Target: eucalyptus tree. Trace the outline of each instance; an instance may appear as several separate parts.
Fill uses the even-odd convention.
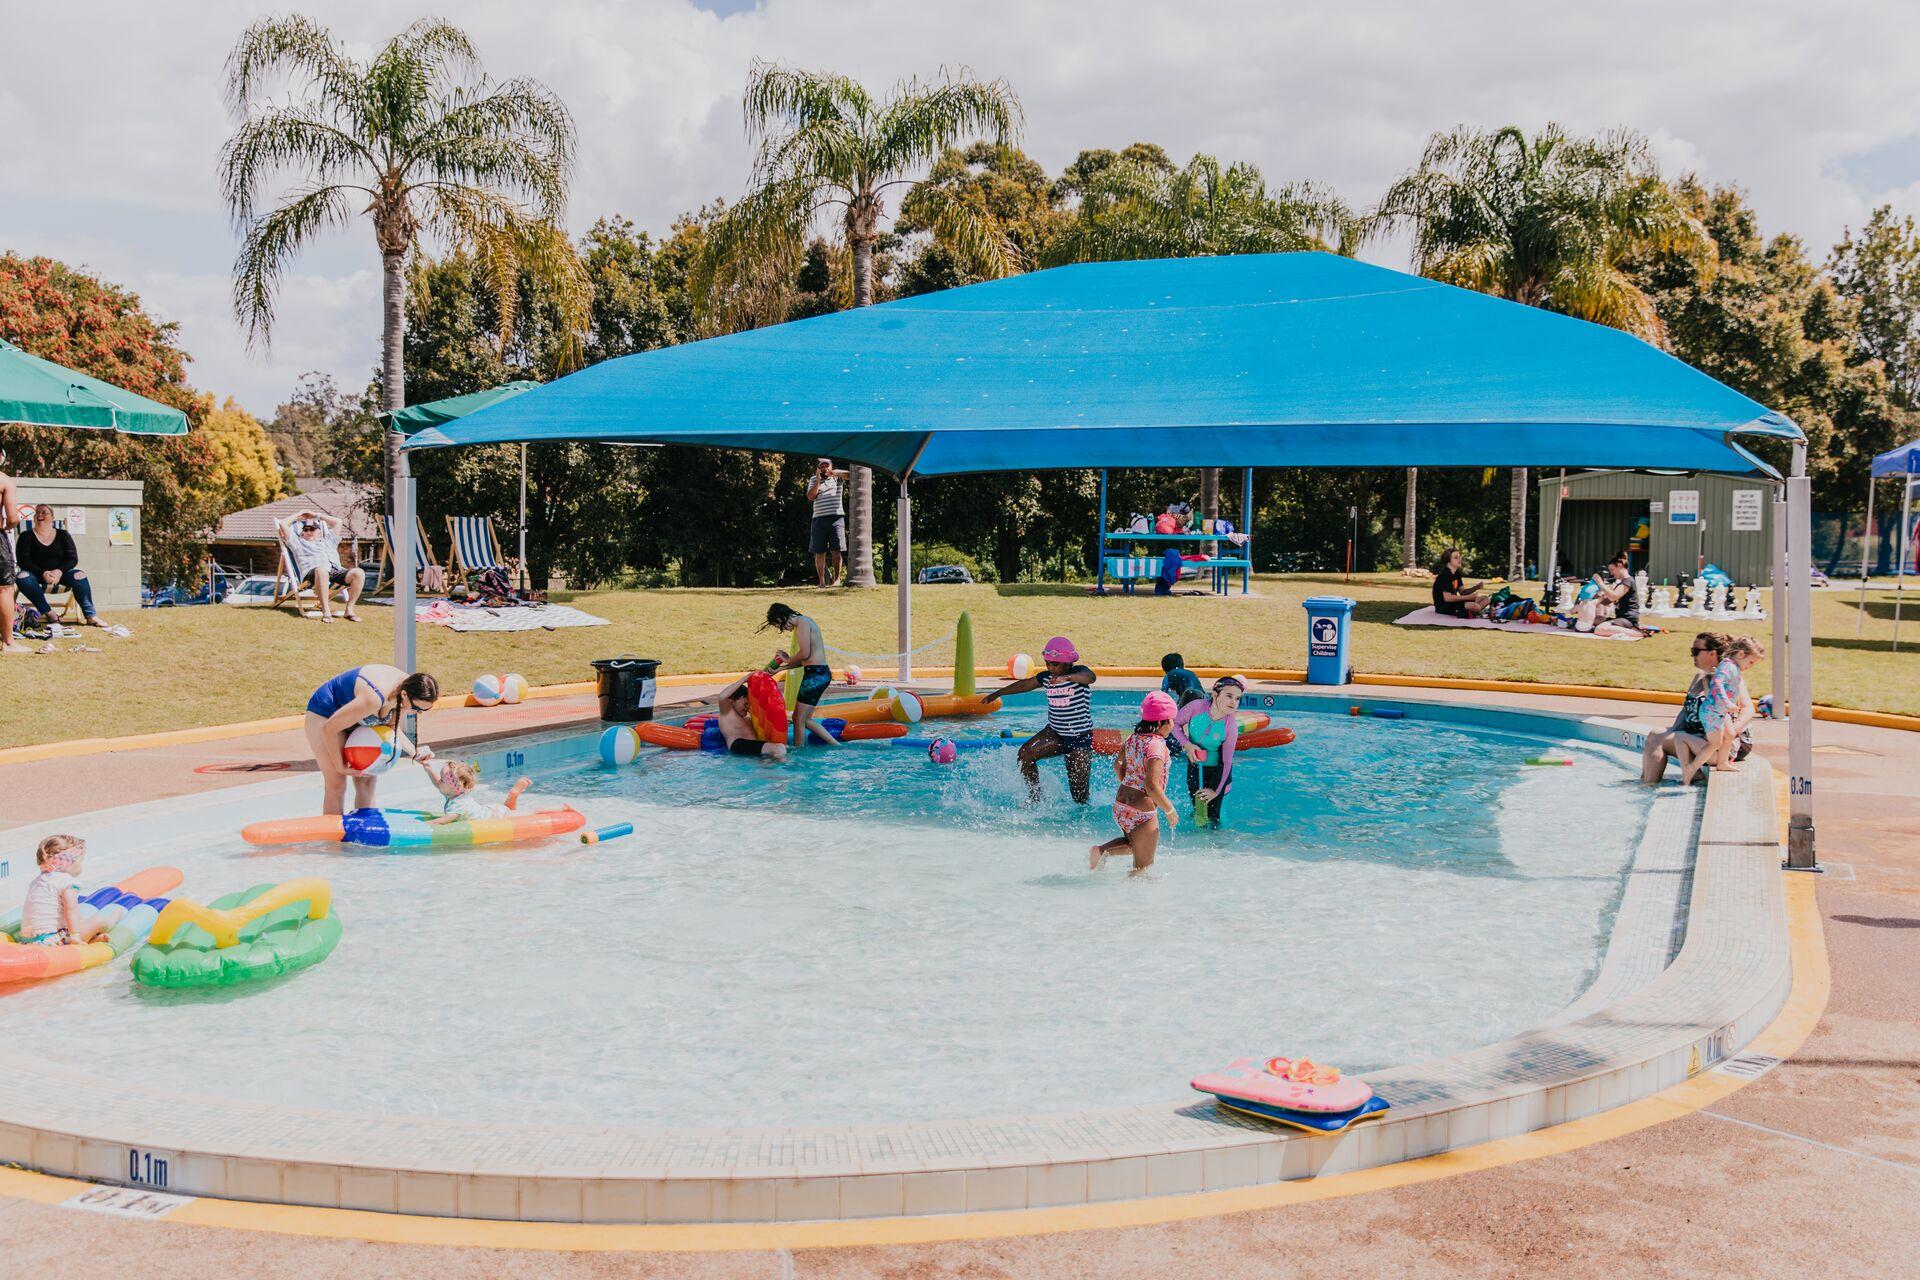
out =
[[[291,263],[322,234],[367,217],[381,258],[383,318],[380,387],[385,411],[403,406],[407,255],[426,237],[476,255],[511,327],[522,270],[553,282],[571,327],[585,320],[589,305],[586,281],[561,225],[575,153],[575,128],[565,105],[546,86],[525,77],[496,82],[487,76],[467,35],[437,18],[415,22],[361,61],[353,58],[325,26],[299,15],[260,19],[243,32],[227,59],[226,97],[237,126],[219,155],[224,197],[242,237],[233,272],[233,306],[250,342],[270,340],[278,285]],[[389,482],[398,461],[398,435],[389,435],[386,445]]]
[[[1015,140],[1022,122],[1020,103],[1004,81],[977,81],[964,71],[929,82],[908,79],[880,98],[849,77],[755,61],[742,102],[747,136],[757,146],[747,192],[710,227],[697,277],[709,328],[741,328],[782,316],[778,305],[792,288],[810,236],[819,224],[832,219],[849,255],[853,306],[865,306],[875,299],[874,253],[887,221],[888,191],[912,183],[950,148],[986,135],[1001,144]],[[990,275],[1004,274],[1013,255],[975,207],[930,188],[922,215],[927,225]],[[849,481],[849,583],[873,586],[871,470],[855,465]]]
[[[1381,228],[1410,228],[1416,269],[1431,278],[1633,332],[1658,344],[1664,329],[1651,299],[1636,283],[1628,267],[1640,255],[1661,251],[1705,259],[1712,254],[1712,240],[1662,177],[1643,136],[1623,130],[1576,138],[1551,123],[1531,136],[1513,126],[1487,131],[1463,127],[1431,136],[1417,167],[1388,188],[1371,218]],[[1512,470],[1508,577],[1524,574],[1527,467]]]

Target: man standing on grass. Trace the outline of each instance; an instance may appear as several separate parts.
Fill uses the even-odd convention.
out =
[[[810,548],[815,561],[818,584],[821,588],[840,585],[845,553],[845,525],[841,485],[850,473],[834,467],[831,458],[818,458],[806,494],[812,505]]]
[[[14,640],[17,569],[14,559],[12,529],[18,504],[18,493],[13,481],[5,471],[5,454],[0,450],[0,513],[4,518],[0,520],[0,653],[12,654],[29,652],[28,647]]]

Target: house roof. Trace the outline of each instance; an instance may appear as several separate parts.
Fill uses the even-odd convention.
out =
[[[291,518],[306,509],[314,509],[342,521],[341,537],[361,541],[376,541],[382,536],[378,521],[371,508],[378,502],[378,490],[374,485],[334,479],[309,477],[295,480],[297,494],[225,516],[211,538],[214,543],[272,543],[276,537],[276,522]]]

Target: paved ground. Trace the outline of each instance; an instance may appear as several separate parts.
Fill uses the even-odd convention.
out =
[[[1819,898],[1833,970],[1832,1000],[1818,1027],[1796,1058],[1707,1111],[1575,1152],[1406,1188],[1243,1215],[1166,1226],[936,1246],[708,1255],[582,1255],[429,1249],[126,1222],[0,1198],[0,1269],[50,1280],[110,1273],[391,1277],[743,1277],[1252,1276],[1680,1277],[1717,1272],[1738,1278],[1920,1275],[1920,855],[1920,735],[1821,723],[1818,727],[1820,856],[1838,871],[1820,882]],[[298,735],[283,735],[0,768],[1,828],[86,809],[250,780],[251,774],[195,773],[204,764],[244,765],[293,757]],[[425,736],[438,747],[460,736],[536,726],[591,713],[584,699],[561,699],[504,709],[436,713]],[[1613,716],[1671,718],[1671,708],[1473,694],[1475,701],[1514,701]],[[1761,751],[1784,765],[1784,728],[1765,726]]]

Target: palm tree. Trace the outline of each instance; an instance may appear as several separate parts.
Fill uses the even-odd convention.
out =
[[[1014,141],[1022,120],[1020,104],[1004,81],[976,82],[963,71],[934,83],[906,80],[882,101],[848,77],[755,61],[750,71],[743,104],[747,135],[758,146],[746,196],[720,216],[709,236],[696,283],[710,322],[729,327],[765,317],[767,298],[790,288],[816,220],[833,210],[851,260],[853,306],[867,306],[874,297],[874,249],[882,234],[887,190],[908,184],[950,148],[986,132],[997,144]],[[1012,256],[991,225],[965,203],[933,190],[923,213],[939,235],[994,275],[1003,275]],[[858,465],[851,467],[849,581],[854,586],[873,586],[871,469]],[[741,303],[750,303],[758,314],[742,315]]]
[[[1418,166],[1388,189],[1371,219],[1380,227],[1411,226],[1415,269],[1432,278],[1622,329],[1657,343],[1664,335],[1651,299],[1636,286],[1625,268],[1629,259],[1642,252],[1664,251],[1704,257],[1712,252],[1711,240],[1662,179],[1644,137],[1624,130],[1576,139],[1551,123],[1530,138],[1516,126],[1486,132],[1463,127],[1431,136]],[[1523,574],[1527,468],[1514,468],[1510,498],[1509,578]]]
[[[1157,149],[1135,145],[1078,184],[1080,203],[1074,220],[1048,244],[1045,257],[1048,264],[1337,249],[1346,254],[1357,250],[1362,224],[1332,192],[1308,182],[1288,184],[1270,193],[1258,168],[1241,162],[1224,168],[1216,157],[1197,153],[1183,169],[1175,169]],[[1219,516],[1219,468],[1204,468],[1202,475],[1202,510],[1207,517]]]
[[[352,59],[324,26],[298,15],[262,19],[246,29],[228,57],[226,93],[238,126],[221,151],[220,172],[225,198],[243,238],[234,269],[233,304],[250,342],[269,340],[278,280],[295,257],[324,231],[348,225],[359,212],[371,219],[383,266],[382,403],[387,412],[403,407],[405,391],[403,353],[407,257],[424,234],[475,253],[511,327],[521,269],[554,282],[568,330],[577,332],[590,304],[584,275],[561,227],[576,140],[567,108],[545,86],[523,77],[496,84],[484,76],[467,35],[447,22],[427,18],[408,27],[363,62]],[[400,436],[387,436],[388,483],[396,472]],[[287,98],[268,98],[269,90],[283,84],[293,90]],[[266,191],[282,181],[286,190],[270,204]]]

